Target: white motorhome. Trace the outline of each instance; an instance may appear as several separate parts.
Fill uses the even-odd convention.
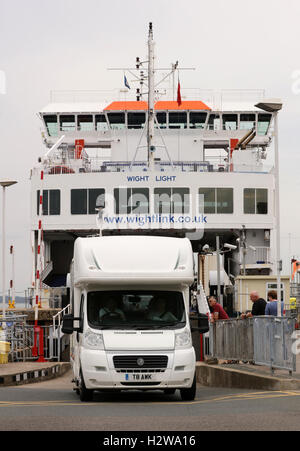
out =
[[[71,334],[71,360],[74,374],[75,388],[83,401],[92,400],[93,390],[120,389],[158,389],[170,394],[179,388],[182,400],[193,400],[196,392],[195,353],[192,343],[189,316],[189,287],[194,282],[193,254],[190,242],[187,238],[180,238],[145,236],[108,236],[104,237],[78,238],[75,243],[73,260],[70,274],[72,315],[65,315],[63,325],[63,332]],[[207,332],[207,323],[205,319],[198,331]]]

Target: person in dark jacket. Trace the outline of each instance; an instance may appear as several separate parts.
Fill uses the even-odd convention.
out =
[[[261,316],[265,315],[265,311],[267,303],[264,299],[260,297],[257,291],[252,291],[250,294],[250,299],[253,303],[251,312],[245,313],[240,316],[243,318],[247,318],[255,316]]]

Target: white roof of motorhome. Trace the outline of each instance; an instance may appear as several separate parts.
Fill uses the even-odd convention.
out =
[[[89,283],[138,284],[157,283],[169,284],[175,283],[191,285],[194,277],[193,264],[193,254],[190,241],[186,238],[179,238],[144,236],[110,236],[106,237],[78,238],[75,243],[74,252],[74,284]]]

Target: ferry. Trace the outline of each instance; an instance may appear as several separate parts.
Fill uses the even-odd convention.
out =
[[[155,66],[153,30],[150,23],[148,39],[148,62],[143,62],[137,57],[135,67],[124,71],[125,89],[114,98],[106,99],[107,94],[91,92],[52,93],[51,102],[39,111],[44,154],[31,170],[31,205],[32,287],[42,300],[43,296],[38,290],[65,290],[76,238],[85,236],[134,234],[185,237],[190,239],[199,266],[198,279],[204,287],[215,286],[216,265],[209,271],[205,281],[201,263],[208,255],[222,254],[221,277],[217,284],[232,286],[236,277],[258,275],[271,276],[276,273],[275,180],[274,166],[267,159],[274,137],[275,110],[263,108],[264,91],[195,91],[181,89],[180,84],[174,85],[169,98],[159,88],[161,73]],[[169,76],[174,80],[181,70],[177,63],[172,65]],[[134,71],[138,89],[134,89],[130,77]]]

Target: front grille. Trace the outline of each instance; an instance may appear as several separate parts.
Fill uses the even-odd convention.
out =
[[[119,373],[139,373],[164,373],[165,371],[165,369],[143,369],[135,368],[133,369],[116,369],[116,372]]]
[[[125,356],[114,356],[113,359],[114,367],[117,369],[163,369],[167,368],[168,360],[168,356],[160,355],[129,355]],[[143,360],[143,364],[141,364]]]

